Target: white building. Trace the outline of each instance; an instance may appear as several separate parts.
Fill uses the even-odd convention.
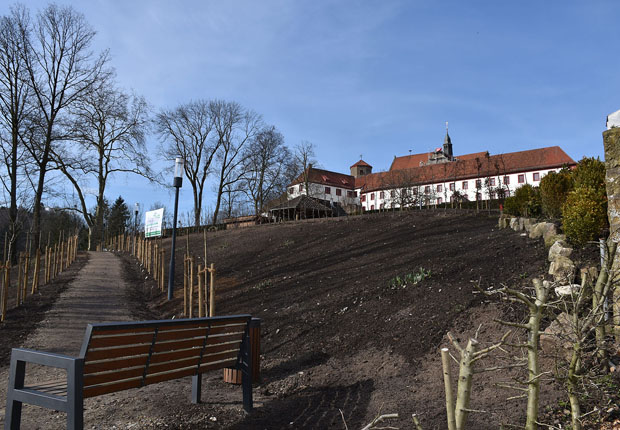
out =
[[[494,155],[484,152],[454,156],[450,137],[447,132],[443,147],[431,153],[416,154],[395,158],[389,170],[385,172],[372,173],[372,166],[362,160],[352,165],[350,175],[310,167],[288,187],[289,199],[303,194],[343,206],[360,205],[364,211],[422,205],[433,205],[460,199],[469,201],[486,200],[512,195],[519,186],[526,184],[538,186],[542,177],[551,171],[559,171],[563,166],[572,167],[577,164],[558,146]],[[310,188],[309,194],[305,188]]]

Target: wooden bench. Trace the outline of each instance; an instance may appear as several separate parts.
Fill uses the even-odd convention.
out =
[[[201,402],[202,374],[207,371],[225,368],[238,369],[242,374],[243,408],[250,413],[252,409],[252,351],[249,335],[250,327],[260,326],[260,320],[247,315],[236,315],[219,317],[116,323],[88,324],[79,357],[22,349],[12,349],[4,430],[20,429],[22,403],[37,405],[45,408],[67,412],[67,429],[83,429],[83,399],[188,376],[192,376],[192,403]],[[25,384],[26,363],[32,363],[66,370],[66,378],[48,383]]]

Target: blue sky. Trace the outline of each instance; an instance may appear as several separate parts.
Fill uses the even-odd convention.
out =
[[[394,156],[427,151],[442,144],[448,120],[455,154],[489,150],[492,154],[559,145],[576,161],[583,156],[603,156],[602,135],[606,115],[620,108],[620,61],[615,51],[620,39],[620,3],[613,1],[391,1],[307,0],[213,1],[94,0],[65,2],[84,14],[96,32],[96,49],[108,48],[121,85],[146,97],[156,111],[198,98],[234,100],[263,115],[265,121],[278,127],[291,147],[306,139],[315,144],[318,162],[326,169],[344,172],[361,156],[377,170],[388,169]],[[116,177],[107,192],[111,201],[121,194],[131,206],[137,201],[147,208],[156,200],[172,207],[173,197],[168,191],[151,187],[140,179]],[[191,209],[190,189],[181,189],[181,212]],[[154,135],[147,140],[156,166],[165,165],[156,157],[157,139]],[[48,2],[30,1],[26,3],[34,13]],[[209,192],[204,206],[213,205],[214,193]],[[0,13],[7,13],[9,2],[0,4]]]

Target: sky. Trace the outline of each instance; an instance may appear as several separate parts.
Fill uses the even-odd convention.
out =
[[[620,109],[620,58],[616,53],[620,35],[620,1],[519,1],[316,0],[170,1],[146,0],[57,1],[58,5],[73,5],[96,31],[94,50],[108,49],[121,87],[146,97],[155,112],[197,99],[234,101],[262,115],[265,122],[278,128],[291,148],[304,140],[315,144],[317,160],[322,168],[345,173],[361,157],[377,171],[388,169],[395,156],[426,152],[442,145],[448,122],[455,155],[484,151],[496,154],[558,145],[576,161],[587,155],[604,158],[602,138],[607,114]],[[112,201],[120,194],[132,209],[135,202],[148,209],[157,201],[172,209],[174,197],[170,190],[154,187],[138,177],[115,176],[106,195]],[[157,155],[158,138],[151,134],[146,142],[155,167],[173,164]],[[187,186],[181,189],[179,212],[186,213],[192,208],[191,191]],[[33,14],[47,5],[47,1],[26,1]],[[215,197],[210,188],[203,206],[213,208]],[[11,2],[0,3],[0,14],[7,14]]]

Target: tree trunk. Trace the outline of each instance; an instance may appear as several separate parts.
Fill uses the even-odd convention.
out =
[[[468,415],[471,395],[471,390],[473,375],[473,365],[472,360],[479,344],[475,339],[470,339],[467,346],[463,352],[460,362],[459,371],[459,378],[457,392],[457,401],[455,409],[456,430],[464,430]]]

